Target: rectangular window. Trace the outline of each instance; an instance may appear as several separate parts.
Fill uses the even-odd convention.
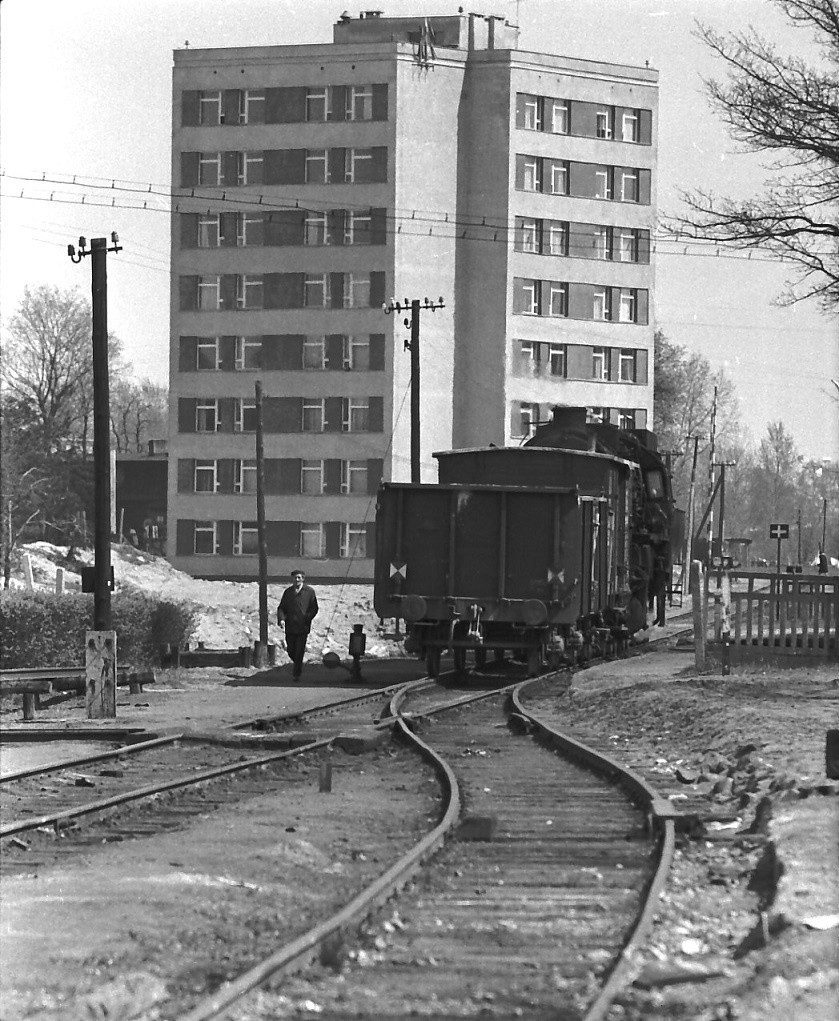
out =
[[[307,336],[304,341],[303,348],[303,368],[308,369],[323,370],[325,367],[325,356],[326,344],[324,336]]]
[[[357,244],[369,244],[371,240],[371,227],[372,219],[369,211],[354,211],[350,210],[347,214],[344,233],[344,244],[348,245]]]
[[[550,370],[551,375],[561,377],[565,377],[567,372],[567,345],[551,342],[549,346]]]
[[[621,229],[618,235],[618,257],[620,262],[638,262],[638,237],[636,231],[629,229]]]
[[[636,351],[627,349],[621,349],[619,353],[619,373],[618,377],[620,382],[636,382]]]
[[[194,471],[194,491],[197,493],[215,493],[218,488],[218,482],[217,461],[213,459],[211,460],[196,460]]]
[[[325,539],[323,523],[315,523],[313,524],[303,524],[301,528],[300,539],[300,550],[301,556],[308,558],[323,558],[325,550]]]
[[[265,90],[247,90],[240,91],[239,102],[239,120],[241,124],[265,123]]]
[[[366,557],[366,524],[362,523],[341,523],[340,558]]]
[[[621,289],[619,302],[619,321],[625,323],[635,323],[637,320],[637,293],[635,289]]]
[[[200,398],[196,401],[196,432],[216,432],[219,427],[218,399]]]
[[[568,284],[552,281],[549,283],[550,295],[549,315],[563,317],[567,316],[568,312]]]
[[[612,168],[608,167],[600,167],[595,170],[595,197],[602,199],[612,199]]]
[[[569,107],[567,101],[554,99],[552,103],[552,133],[567,134],[569,130]]]
[[[236,307],[240,309],[261,309],[263,305],[263,279],[261,275],[243,275],[236,278],[237,286]]]
[[[595,287],[593,294],[593,299],[592,318],[597,321],[611,321],[612,317],[611,289],[606,287]]]
[[[606,347],[594,347],[592,350],[592,378],[601,381],[608,381],[610,377],[610,349]]]
[[[245,213],[239,215],[238,220],[237,245],[240,247],[259,245],[262,243],[262,237],[263,219],[261,215]]]
[[[194,525],[194,539],[193,552],[197,555],[214,555],[218,553],[218,549],[216,525],[216,521],[204,522],[200,522],[196,521]]]
[[[361,274],[351,273],[345,275],[345,286],[343,304],[343,308],[370,308],[370,274]]]
[[[307,432],[323,432],[324,424],[324,398],[303,398],[302,413],[302,431]]]
[[[196,366],[197,370],[207,370],[214,371],[219,369],[220,363],[220,359],[219,338],[206,338],[200,337],[197,339],[196,352]]]
[[[198,247],[205,248],[211,248],[218,247],[220,242],[220,214],[201,214],[198,219]]]
[[[237,181],[240,186],[263,183],[263,154],[260,150],[252,152],[238,152],[237,157]]]
[[[306,121],[323,122],[327,120],[329,111],[328,94],[326,87],[315,87],[307,90],[306,101]]]
[[[536,157],[525,156],[522,161],[523,175],[522,189],[526,191],[536,192],[541,190],[541,160]]]
[[[626,168],[621,169],[621,189],[620,196],[622,201],[639,202],[639,175],[637,170]]]
[[[516,250],[524,252],[535,253],[539,253],[539,245],[540,221],[533,218],[517,218],[516,245]]]
[[[198,184],[203,186],[214,187],[218,186],[221,181],[222,154],[217,152],[213,153],[202,153],[199,154],[198,178]]]
[[[223,122],[222,107],[222,96],[220,91],[207,91],[200,93],[199,104],[199,123],[203,126],[214,126]]]
[[[343,341],[343,366],[345,370],[356,371],[364,371],[370,369],[370,349],[369,336],[344,336]]]
[[[325,183],[328,181],[327,170],[327,154],[325,149],[315,149],[313,150],[307,150],[305,161],[305,183]]]
[[[635,429],[635,412],[631,409],[619,409],[618,424],[618,429]]]
[[[550,177],[550,190],[552,194],[566,195],[568,192],[568,166],[567,161],[561,161],[551,160]]]
[[[540,422],[540,405],[537,403],[525,402],[521,402],[520,409],[520,430],[518,435],[528,438],[533,435]]]
[[[234,431],[239,432],[255,432],[256,428],[256,403],[254,398],[237,398],[234,404]]]
[[[261,367],[261,355],[262,343],[260,337],[252,337],[236,336],[235,341],[235,370],[253,370]]]
[[[344,412],[342,423],[342,429],[346,432],[362,432],[367,431],[369,419],[369,400],[365,397],[351,397],[345,399],[343,404]]]
[[[524,122],[522,126],[526,129],[535,130],[542,130],[542,102],[540,97],[533,95],[526,95],[524,101]]]
[[[346,494],[367,495],[367,460],[348,460],[341,462],[341,492]]]
[[[604,139],[611,139],[613,136],[613,111],[610,109],[601,109],[596,112],[596,137]]]
[[[328,228],[328,222],[326,213],[322,211],[309,211],[306,216],[304,226],[304,243],[307,245],[325,245],[329,243]]]
[[[639,141],[639,115],[636,109],[631,111],[625,111],[622,116],[621,133],[621,141],[634,143]]]
[[[553,255],[567,256],[568,252],[568,241],[569,235],[568,228],[568,224],[564,222],[553,221],[550,225],[549,232],[549,253]]]
[[[219,275],[210,277],[199,277],[198,282],[198,308],[201,310],[217,310],[221,308],[221,283]]]
[[[519,355],[517,367],[517,374],[532,377],[539,377],[542,373],[542,352],[544,345],[535,341],[520,341]]]
[[[373,93],[372,86],[367,85],[361,86],[352,85],[347,89],[346,98],[346,119],[350,121],[356,121],[371,120],[373,115],[372,105],[373,101]]]
[[[259,550],[257,522],[235,521],[233,533],[233,555],[239,556],[246,555],[257,555]]]
[[[588,424],[602,424],[606,422],[608,418],[607,409],[604,407],[587,407],[586,420]]]
[[[540,281],[529,279],[524,279],[516,282],[517,286],[517,306],[516,311],[526,314],[535,315],[541,315],[540,304]]]
[[[369,181],[371,177],[372,161],[373,157],[372,150],[368,148],[360,149],[351,148],[346,151],[346,161],[345,180],[348,182]]]
[[[318,275],[306,275],[304,279],[304,306],[321,308],[328,307],[330,299],[329,290],[329,274],[320,274]]]
[[[308,495],[322,495],[324,491],[325,473],[323,460],[313,459],[303,459],[301,463],[301,493]]]
[[[602,226],[595,227],[594,238],[594,257],[603,260],[611,260],[612,256],[612,227]]]
[[[234,492],[238,494],[247,494],[256,493],[256,475],[257,471],[255,459],[236,459],[234,463]]]

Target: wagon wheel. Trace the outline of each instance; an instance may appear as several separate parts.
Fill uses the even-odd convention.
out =
[[[466,649],[462,647],[454,647],[452,651],[453,657],[454,668],[456,672],[461,673],[465,671],[466,667]]]
[[[427,672],[430,677],[437,677],[439,673],[441,654],[441,649],[438,647],[428,647],[426,650],[426,662]]]
[[[487,661],[487,650],[483,647],[476,647],[474,654],[475,664],[478,669],[482,669],[485,668]]]

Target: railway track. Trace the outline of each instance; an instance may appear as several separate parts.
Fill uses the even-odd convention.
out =
[[[415,682],[394,698],[391,707],[403,735],[436,762],[448,793],[439,824],[360,898],[184,1014],[180,1021],[203,1021],[224,1015],[244,1019],[294,1017],[364,1018],[414,1016],[561,1017],[600,1017],[621,975],[628,939],[648,917],[672,852],[673,826],[667,807],[637,777],[620,775],[639,805],[626,795],[616,764],[598,759],[608,778],[592,773],[592,753],[577,749],[586,767],[561,758],[550,748],[551,730],[533,719],[544,739],[540,742],[509,724],[509,707],[520,722],[529,715],[516,696],[518,685],[465,697]],[[368,927],[369,947],[344,945],[345,933],[410,879],[410,887],[398,901],[399,923]],[[335,968],[288,979],[277,993],[253,991],[318,954]],[[420,863],[441,846],[446,833],[453,837],[424,870]],[[345,953],[355,967],[339,967]],[[466,817],[456,827],[461,801]]]

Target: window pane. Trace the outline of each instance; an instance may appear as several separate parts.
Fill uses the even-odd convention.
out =
[[[552,132],[566,134],[568,131],[568,105],[564,101],[554,100],[552,108]]]
[[[526,159],[523,164],[523,189],[527,191],[538,191],[540,187],[538,169],[538,161],[534,158],[532,159]]]
[[[235,477],[234,488],[237,493],[256,493],[256,462],[254,458],[250,460],[237,460],[235,464]]]
[[[328,297],[327,278],[325,274],[318,276],[306,276],[304,283],[304,304],[308,307],[325,307],[328,303]]]
[[[301,555],[305,557],[319,558],[323,556],[323,533],[321,525],[307,525],[302,527],[301,532]]]
[[[306,183],[324,183],[326,180],[326,151],[322,149],[308,151],[306,158]]]
[[[308,214],[305,221],[305,229],[304,240],[306,245],[322,245],[327,243],[327,219],[325,213],[314,212]]]
[[[215,400],[206,402],[196,404],[196,432],[215,432],[217,423],[217,405]]]
[[[324,490],[324,483],[323,462],[320,460],[303,460],[301,467],[301,489],[304,494],[311,495],[321,495]]]
[[[568,233],[565,223],[561,224],[553,223],[550,228],[549,242],[551,255],[567,255]]]
[[[217,213],[209,215],[199,216],[198,225],[198,247],[217,247],[219,244],[219,217]]]
[[[216,492],[216,460],[197,460],[195,464],[195,473],[194,484],[195,492]]]
[[[518,242],[517,247],[519,251],[535,253],[538,253],[538,221],[535,219],[529,219],[519,218]]]
[[[565,377],[566,371],[566,346],[552,343],[550,346],[550,370],[552,375]]]
[[[370,280],[369,276],[358,276],[354,274],[350,274],[344,297],[344,307],[349,308],[370,308]]]
[[[319,432],[323,431],[323,401],[316,399],[304,399],[303,408],[303,430],[311,432]]]
[[[367,400],[363,398],[349,398],[349,405],[348,426],[350,431],[354,432],[359,431],[366,431],[368,427],[368,417],[369,409]]]
[[[196,521],[194,535],[194,550],[195,554],[204,555],[210,555],[215,554],[216,550],[215,533],[215,522],[205,523],[197,523]]]
[[[354,337],[350,336],[344,338],[344,367],[348,369],[361,371],[368,370],[370,366],[369,361],[369,338],[365,337]]]
[[[321,89],[310,89],[307,94],[306,101],[306,117],[307,121],[325,121],[327,118],[327,93],[325,88]]]
[[[347,492],[351,494],[367,494],[367,464],[366,460],[342,461],[342,488]]]
[[[325,362],[325,337],[307,337],[304,342],[303,351],[303,367],[309,369],[323,369]]]
[[[550,286],[550,310],[549,314],[552,316],[565,316],[567,313],[567,289],[565,285],[552,282]]]

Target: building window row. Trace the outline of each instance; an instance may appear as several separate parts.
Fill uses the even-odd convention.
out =
[[[516,217],[515,236],[515,250],[522,252],[578,258],[648,264],[650,260],[650,230],[643,229],[524,217]]]
[[[588,320],[640,324],[648,324],[648,293],[647,289],[618,287],[516,277],[514,281],[513,311],[518,314]]]
[[[385,334],[348,334],[314,335],[287,334],[282,335],[228,336],[180,336],[179,341],[179,372],[273,370],[354,371],[383,371]]]
[[[281,210],[268,213],[232,212],[180,213],[181,245],[183,249],[226,247],[281,246],[381,245],[385,243],[387,230],[386,211],[383,207],[354,210],[340,209],[318,210]]]
[[[383,183],[387,181],[387,146],[370,147],[339,147],[308,149],[188,152],[181,152],[181,187],[240,187],[256,185],[371,183]]]
[[[267,495],[374,495],[382,478],[382,459],[335,459],[266,458],[264,462],[264,490]],[[185,458],[178,460],[178,492],[183,493],[222,494],[256,494],[256,460],[227,458]]]
[[[557,98],[517,92],[516,101],[516,127],[522,129],[647,145],[651,144],[652,122],[652,110]]]
[[[383,433],[383,397],[354,396],[350,397],[267,397],[263,399],[263,429],[266,434],[303,432],[310,433],[336,432],[359,433]],[[181,397],[178,401],[178,428],[180,433],[248,433],[256,430],[256,409],[255,398],[235,397]]]
[[[520,191],[545,193],[564,196],[636,203],[650,205],[651,173],[649,169],[589,163],[524,154],[516,154],[516,189]]]
[[[342,121],[386,121],[388,117],[388,84],[354,84],[213,90],[185,90],[181,97],[181,123],[183,127]]]
[[[366,273],[279,273],[255,274],[215,274],[196,276],[180,276],[180,311],[234,311],[241,310],[327,308],[336,309],[363,308],[380,308],[384,301],[384,271],[374,271]]]
[[[513,358],[513,374],[518,377],[537,378],[557,378],[605,381],[646,385],[648,381],[648,355],[646,349],[620,348],[521,339],[515,342]]]
[[[322,522],[268,521],[265,525],[266,544],[268,556],[288,556],[318,559],[340,559],[365,558],[374,556],[375,523],[335,521]],[[258,534],[256,521],[178,519],[176,527],[176,554],[180,556],[245,556],[258,554]]]
[[[552,420],[552,412],[554,405],[527,401],[512,401],[511,406],[511,439],[526,439],[531,437],[539,426],[547,424]],[[620,408],[612,408],[600,406],[589,406],[586,410],[586,421],[593,424],[610,424],[622,429],[646,428],[647,414],[646,409]]]

